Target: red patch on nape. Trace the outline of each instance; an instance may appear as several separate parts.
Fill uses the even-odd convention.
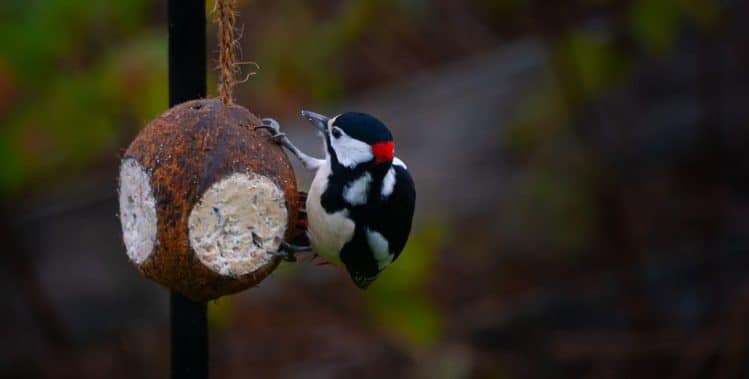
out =
[[[381,142],[378,142],[372,145],[371,148],[375,158],[375,163],[379,164],[382,163],[392,161],[394,157],[394,145],[392,141],[385,141]]]

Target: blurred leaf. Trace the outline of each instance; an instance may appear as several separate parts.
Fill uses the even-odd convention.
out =
[[[235,296],[231,295],[229,296],[225,296],[207,303],[207,318],[208,326],[211,331],[219,331],[224,329],[231,324],[232,319],[235,312],[236,304],[236,300]]]
[[[427,285],[433,271],[434,253],[442,244],[445,228],[441,223],[431,222],[413,232],[406,247],[398,260],[388,267],[372,285],[366,294],[370,312],[375,322],[396,334],[414,347],[424,348],[434,345],[442,335],[442,324],[440,315],[427,293]]]
[[[521,156],[532,153],[542,144],[555,137],[569,120],[570,112],[563,100],[557,86],[551,86],[548,82],[530,93],[518,107],[506,131],[504,139],[510,151]]]
[[[0,132],[0,159],[3,163],[0,166],[0,195],[18,190],[22,184],[22,179],[23,171],[18,152],[15,145],[14,131],[4,128]]]
[[[550,260],[575,256],[582,251],[595,231],[596,219],[595,197],[593,193],[592,178],[594,167],[585,154],[583,148],[575,143],[567,136],[546,144],[533,156],[531,162],[512,190],[508,192],[507,207],[498,218],[507,241],[512,248],[527,252],[538,252],[542,254],[537,257],[526,257]]]
[[[606,33],[591,31],[577,31],[569,33],[568,38],[564,40],[557,46],[556,54],[559,59],[555,62],[563,65],[562,75],[573,75],[579,77],[579,84],[582,88],[583,93],[586,97],[597,96],[614,84],[625,78],[629,67],[628,59],[612,42]],[[573,71],[568,73],[564,70],[568,63]]]
[[[15,80],[11,71],[6,62],[0,57],[0,117],[5,114],[15,102],[14,100],[16,96],[17,89],[15,84]]]
[[[7,1],[0,8],[0,41],[5,47],[0,53],[0,121],[3,125],[0,151],[4,164],[0,178],[0,193],[5,194],[19,190],[25,185],[50,176],[70,175],[75,169],[84,167],[105,154],[113,154],[122,143],[119,139],[123,123],[135,121],[137,127],[166,107],[165,37],[136,32],[143,29],[143,20],[148,3],[144,0],[121,2],[47,0],[43,1]],[[12,107],[2,108],[7,96],[12,96]],[[121,43],[118,38],[126,35],[130,36]],[[13,81],[1,80],[9,76]]]
[[[145,10],[146,0],[104,2],[95,0],[80,0],[73,2],[62,0],[48,0],[44,1],[29,1],[15,4],[16,13],[0,22],[0,44],[5,47],[0,54],[8,58],[12,69],[26,85],[39,85],[56,76],[55,72],[60,72],[60,63],[65,62],[72,69],[77,68],[77,63],[69,60],[89,57],[93,52],[91,44],[103,44],[106,40],[96,40],[101,36],[115,36],[133,32],[139,27]]]
[[[684,15],[698,24],[703,27],[710,27],[717,26],[721,16],[719,2],[714,0],[676,0],[678,6]]]
[[[289,2],[284,8],[283,23],[268,26],[261,31],[260,40],[274,41],[274,43],[260,46],[252,54],[251,60],[258,62],[262,67],[258,76],[253,78],[250,85],[262,88],[263,98],[283,98],[289,93],[301,93],[318,102],[328,102],[342,99],[343,94],[343,77],[339,74],[341,58],[361,44],[361,38],[366,32],[382,28],[384,20],[394,17],[401,17],[410,12],[394,0],[383,1],[373,0],[355,0],[340,3],[333,16],[321,21],[315,15],[317,4]]]
[[[674,0],[636,0],[630,9],[629,20],[630,26],[634,35],[651,53],[660,54],[665,54],[673,47],[677,34],[680,22],[680,15],[679,8]]]
[[[12,149],[0,146],[0,154],[17,155],[16,160],[8,159],[8,168],[4,170],[0,186],[0,192],[6,193],[16,190],[20,184],[43,177],[58,175],[77,167],[82,167],[108,153],[115,151],[121,144],[119,138],[123,120],[133,122],[131,128],[138,131],[147,121],[164,111],[167,105],[166,86],[166,64],[165,37],[161,34],[143,34],[98,59],[87,71],[63,74],[49,79],[45,86],[36,90],[34,102],[19,104],[5,121],[4,140],[16,147]]]
[[[637,0],[631,5],[628,16],[630,27],[634,36],[650,53],[662,55],[670,52],[673,48],[680,30],[686,22],[690,22],[699,27],[712,27],[718,25],[720,18],[720,6],[718,1],[704,0],[661,0],[657,1],[645,0]]]
[[[518,109],[507,131],[506,138],[509,150],[515,155],[523,166],[507,195],[507,208],[497,217],[507,243],[513,248],[526,252],[543,252],[539,259],[557,259],[560,253],[563,257],[575,256],[595,232],[596,213],[591,178],[596,168],[581,144],[574,137],[574,132],[571,128],[572,119],[568,107],[556,85],[546,82],[530,94]]]

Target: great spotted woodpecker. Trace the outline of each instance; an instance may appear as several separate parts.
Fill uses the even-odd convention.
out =
[[[391,132],[381,121],[365,113],[347,112],[331,118],[314,112],[302,111],[302,116],[308,119],[320,132],[324,141],[325,159],[319,159],[309,156],[298,149],[280,129],[279,124],[274,119],[263,119],[264,127],[272,131],[274,140],[289,150],[308,170],[316,172],[307,196],[306,205],[310,246],[295,246],[284,244],[280,254],[291,261],[295,252],[312,251],[334,265],[345,266],[353,281],[358,287],[364,289],[374,281],[380,273],[397,258],[403,249],[410,233],[415,204],[415,186],[404,162],[394,156],[394,144]]]

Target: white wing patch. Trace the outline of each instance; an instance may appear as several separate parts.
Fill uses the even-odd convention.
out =
[[[405,163],[400,159],[398,157],[394,157],[393,162],[392,164],[395,165],[400,166],[405,169],[407,169],[407,167]]]
[[[381,195],[385,198],[389,197],[392,193],[394,188],[395,182],[395,169],[391,167],[386,174],[382,182]]]
[[[378,232],[367,228],[366,234],[367,240],[370,248],[378,265],[378,269],[381,271],[391,263],[394,257],[394,255],[390,253],[388,241]]]
[[[348,184],[344,187],[343,194],[343,198],[351,205],[362,205],[367,202],[369,187],[373,177],[366,171],[362,176]]]

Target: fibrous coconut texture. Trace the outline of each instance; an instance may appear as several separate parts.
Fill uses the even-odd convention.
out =
[[[272,141],[267,130],[255,128],[261,121],[242,106],[225,105],[216,98],[186,102],[174,107],[147,125],[130,145],[123,158],[120,173],[120,215],[128,257],[148,277],[197,301],[206,301],[256,285],[275,269],[280,260],[268,252],[277,251],[282,241],[293,237],[297,218],[298,195],[292,166],[282,149]]]

